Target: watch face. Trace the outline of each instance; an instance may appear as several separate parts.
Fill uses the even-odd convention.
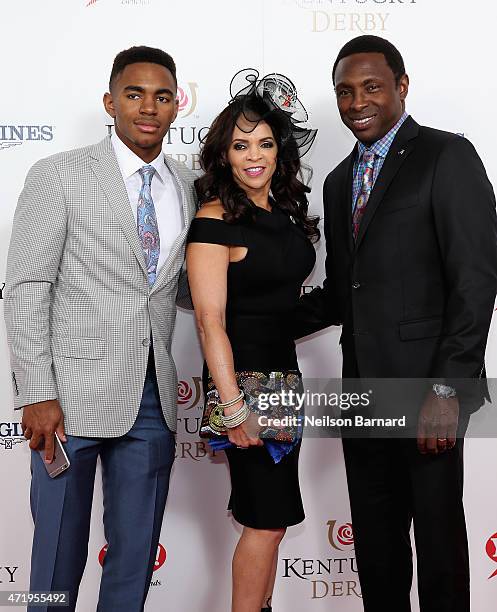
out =
[[[455,389],[447,385],[439,384],[433,384],[433,390],[437,396],[443,399],[447,399],[456,395]]]

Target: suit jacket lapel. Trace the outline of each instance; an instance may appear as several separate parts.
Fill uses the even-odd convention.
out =
[[[137,259],[145,274],[147,274],[146,265],[141,243],[139,239],[135,220],[129,200],[124,181],[109,137],[108,137],[93,147],[92,162],[92,168],[123,231]]]
[[[417,123],[409,116],[402,125],[397,134],[390,148],[378,177],[372,191],[361,221],[357,238],[355,244],[355,249],[358,249],[362,241],[370,223],[374,216],[390,184],[402,165],[414,148],[414,144],[413,139],[418,135],[419,127]]]
[[[345,193],[343,195],[343,200],[345,203],[346,208],[344,217],[345,219],[345,226],[344,230],[347,236],[349,249],[352,254],[354,247],[354,240],[352,230],[352,187],[354,163],[357,153],[357,146],[356,144],[348,159],[346,175],[346,179],[344,182]]]

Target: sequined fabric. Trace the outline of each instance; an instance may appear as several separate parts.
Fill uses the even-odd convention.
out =
[[[239,388],[245,392],[245,400],[252,414],[267,417],[267,421],[271,423],[276,419],[280,420],[289,417],[287,425],[275,427],[270,425],[261,429],[259,435],[261,439],[270,439],[282,442],[293,442],[301,436],[301,411],[296,409],[295,401],[290,401],[292,396],[289,392],[298,393],[302,391],[301,373],[297,370],[290,370],[282,372],[275,371],[267,373],[255,371],[246,371],[236,372],[236,377]],[[200,430],[200,437],[214,438],[226,435],[226,430],[222,422],[223,411],[218,406],[220,400],[218,391],[210,375],[207,380],[205,407]],[[265,407],[268,403],[268,395],[273,398],[271,405]],[[280,398],[279,404],[273,405],[276,398]]]

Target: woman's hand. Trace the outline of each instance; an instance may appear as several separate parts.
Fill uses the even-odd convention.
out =
[[[227,429],[227,434],[231,443],[240,448],[248,449],[251,446],[262,446],[263,444],[262,440],[258,437],[258,432],[261,430],[257,423],[256,415],[250,412],[248,419],[240,425],[236,427]],[[240,403],[225,410],[226,417],[238,411],[242,405],[242,401]]]

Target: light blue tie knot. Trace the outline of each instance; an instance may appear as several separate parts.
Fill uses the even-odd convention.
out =
[[[146,165],[139,169],[139,174],[141,175],[143,183],[145,186],[150,187],[152,178],[156,171],[154,167],[151,165]]]

